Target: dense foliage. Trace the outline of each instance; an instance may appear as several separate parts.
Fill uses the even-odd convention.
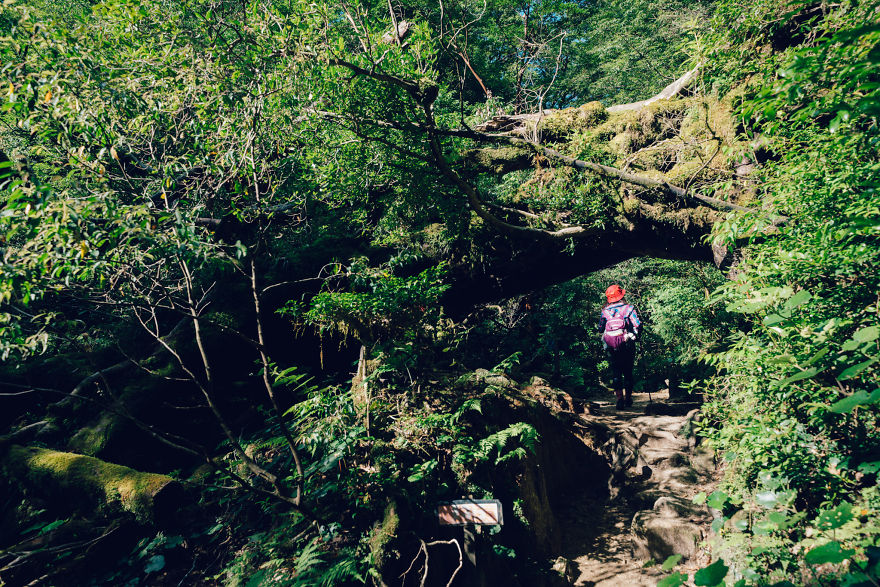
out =
[[[720,3],[711,62],[729,79],[731,68],[749,75],[739,112],[748,135],[766,142],[775,159],[762,168],[760,190],[774,201],[774,210],[790,216],[791,221],[768,236],[760,234],[761,217],[736,217],[716,227],[716,240],[749,233],[753,239],[732,279],[715,292],[714,301],[748,318],[749,327],[727,338],[725,350],[708,354],[706,359],[719,373],[705,382],[711,400],[706,409],[714,424],[704,431],[723,452],[726,464],[725,491],[716,494],[716,506],[735,521],[719,531],[723,544],[719,551],[746,581],[788,580],[796,584],[866,584],[877,578],[877,476],[880,452],[878,433],[878,275],[878,156],[880,29],[877,3],[843,4],[829,12],[815,4],[761,2],[744,17],[738,3]],[[760,53],[767,45],[781,46],[770,60]]]
[[[647,325],[637,375],[642,391],[679,387],[706,401],[701,432],[726,463],[721,489],[698,497],[718,512],[711,547],[716,562],[696,574],[696,584],[876,584],[878,574],[880,350],[878,159],[880,107],[880,5],[876,2],[599,1],[381,2],[65,0],[4,3],[0,11],[0,359],[0,454],[45,454],[53,465],[34,477],[8,455],[0,468],[0,582],[58,577],[69,568],[75,581],[325,585],[411,581],[437,559],[431,580],[448,581],[457,557],[433,519],[436,502],[466,496],[505,499],[509,519],[487,537],[490,569],[522,585],[549,581],[546,547],[538,542],[540,518],[522,487],[534,482],[537,457],[562,441],[535,405],[516,396],[511,378],[551,383],[577,397],[605,397],[606,360],[594,329],[607,283],[622,282]],[[102,504],[41,494],[32,479],[71,481],[78,454],[151,472],[182,512],[167,519],[156,492],[131,483],[123,500],[95,464],[81,486],[110,487]],[[607,107],[647,98],[697,64],[701,71],[683,95],[633,111]],[[582,485],[579,468],[555,454],[567,485]],[[663,584],[679,585],[686,577],[675,572]],[[498,119],[523,126],[495,129]]]

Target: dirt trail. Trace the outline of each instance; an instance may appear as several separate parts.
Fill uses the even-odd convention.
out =
[[[613,403],[597,407],[594,403],[590,414],[582,416],[584,423],[606,427],[610,438],[602,448],[613,471],[609,484],[609,497],[601,499],[572,499],[560,518],[565,520],[565,558],[571,561],[569,576],[577,586],[652,586],[667,573],[660,571],[660,565],[670,554],[684,554],[687,558],[677,570],[685,572],[692,571],[709,560],[701,547],[711,518],[707,509],[693,504],[690,499],[700,491],[710,491],[716,476],[714,458],[710,451],[696,445],[695,438],[687,432],[696,411],[683,415],[645,415],[649,399],[647,393],[634,395],[634,406],[625,410],[615,410]],[[651,395],[654,405],[667,399],[665,393]]]

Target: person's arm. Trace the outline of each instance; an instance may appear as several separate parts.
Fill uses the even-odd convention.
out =
[[[601,314],[600,312],[600,317],[597,331],[601,333],[604,333],[607,321],[607,319],[603,311]]]
[[[633,305],[633,308],[627,319],[631,326],[634,335],[636,340],[640,340],[642,329],[642,324],[639,318],[635,307]]]

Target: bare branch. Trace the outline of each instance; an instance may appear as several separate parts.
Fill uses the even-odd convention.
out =
[[[301,459],[294,440],[287,426],[277,402],[272,384],[269,379],[270,363],[265,348],[262,320],[262,315],[255,259],[252,254],[250,261],[250,267],[251,287],[254,306],[258,348],[262,369],[262,380],[266,391],[271,403],[273,414],[285,439],[294,462],[297,474],[296,493],[294,500],[296,506],[301,505],[303,494],[303,483],[305,476]]]

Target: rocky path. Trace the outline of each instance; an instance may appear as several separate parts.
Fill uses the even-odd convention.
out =
[[[683,554],[686,558],[677,570],[687,572],[709,561],[702,547],[711,517],[705,506],[695,506],[690,499],[701,491],[711,492],[716,475],[713,453],[699,446],[689,430],[697,410],[681,415],[646,415],[646,409],[663,407],[664,395],[653,394],[651,406],[647,394],[635,394],[633,408],[617,411],[613,405],[591,405],[590,414],[578,418],[584,426],[604,428],[608,438],[602,449],[612,469],[608,497],[601,499],[572,499],[563,515],[566,550],[562,555],[570,562],[568,576],[576,586],[653,586],[665,574],[659,567],[671,554]]]

